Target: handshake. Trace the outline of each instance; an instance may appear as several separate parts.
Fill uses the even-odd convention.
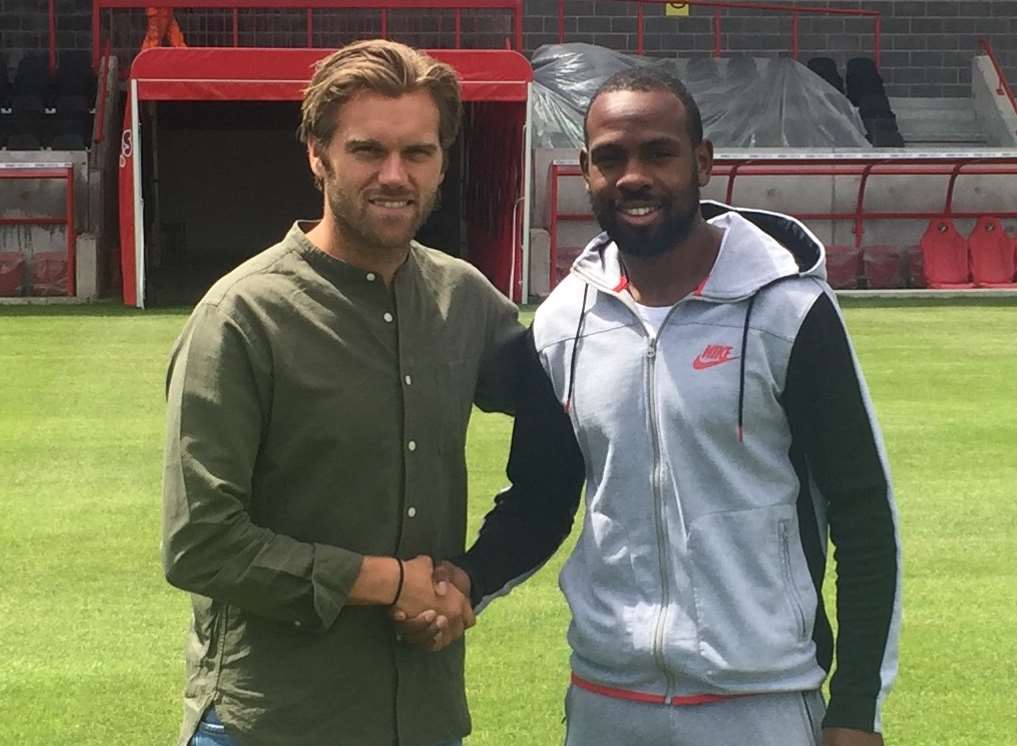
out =
[[[402,561],[402,580],[390,613],[400,641],[434,652],[440,651],[464,635],[465,631],[475,624],[475,617],[470,599],[471,579],[465,571],[445,560],[435,565],[429,556],[420,555],[410,560]]]

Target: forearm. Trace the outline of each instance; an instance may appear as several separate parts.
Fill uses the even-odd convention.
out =
[[[510,486],[496,497],[494,509],[486,516],[477,540],[464,556],[452,559],[470,574],[472,582],[471,599],[476,603],[522,580],[541,566],[561,544],[571,529],[585,474],[583,459],[570,421],[557,399],[532,347],[532,337],[528,334],[526,340],[526,357],[519,364],[522,368],[521,387],[507,470]]]

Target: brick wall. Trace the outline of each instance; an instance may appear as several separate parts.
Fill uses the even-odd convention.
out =
[[[979,37],[988,37],[1011,82],[1017,81],[1017,0],[806,0],[781,0],[780,5],[877,10],[881,13],[883,75],[891,96],[970,96],[971,58],[977,53]],[[635,3],[612,0],[565,0],[565,40],[598,44],[620,50],[636,50]],[[692,7],[689,17],[665,17],[663,6],[645,4],[644,45],[647,55],[684,56],[712,54],[714,8]],[[800,60],[819,55],[833,56],[842,68],[849,57],[871,56],[873,48],[873,23],[870,18],[800,15]],[[733,52],[770,55],[790,52],[792,22],[789,15],[746,9],[721,10],[722,47]],[[557,40],[557,0],[527,0],[524,27],[528,51]]]
[[[781,0],[799,6],[872,9],[882,12],[882,70],[891,96],[966,96],[970,94],[971,58],[977,52],[977,38],[984,36],[991,42],[1012,83],[1017,84],[1017,0]],[[635,51],[635,3],[612,0],[566,0],[566,40],[594,43],[621,50]],[[708,55],[713,47],[713,9],[692,7],[689,18],[664,17],[663,6],[646,4],[645,47],[649,55]],[[802,15],[800,22],[801,60],[821,54],[833,56],[841,65],[852,56],[872,55],[872,20],[860,18]],[[729,51],[769,55],[789,51],[791,23],[789,17],[748,10],[722,10],[722,45]],[[0,0],[0,55],[5,53],[12,67],[24,50],[45,49],[48,40],[46,3],[39,0]],[[63,49],[91,48],[89,0],[56,0],[58,48]],[[525,0],[524,32],[527,52],[557,40],[557,0]],[[273,29],[288,36],[278,42],[286,46],[302,44],[299,23],[292,30]],[[446,33],[427,33],[415,43],[448,43]],[[143,33],[141,11],[129,28],[131,40]],[[286,19],[279,17],[279,25],[286,26]]]

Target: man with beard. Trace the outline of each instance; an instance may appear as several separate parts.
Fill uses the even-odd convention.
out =
[[[589,103],[581,165],[596,215],[605,232],[585,248],[567,277],[538,310],[532,332],[531,367],[545,370],[561,407],[518,412],[508,472],[514,486],[500,496],[474,547],[443,571],[478,604],[509,589],[557,548],[535,530],[545,524],[567,525],[585,474],[586,509],[582,533],[559,581],[571,610],[572,683],[566,701],[568,746],[651,744],[684,746],[873,746],[881,744],[881,708],[896,673],[900,607],[900,566],[894,502],[881,436],[833,294],[825,280],[823,246],[804,225],[787,216],[699,200],[711,175],[713,154],[695,102],[680,82],[652,68],[638,68],[610,77]],[[822,594],[828,536],[836,545],[838,633],[834,640]],[[539,501],[531,485],[543,479],[557,499]],[[827,706],[820,693],[836,652]]]
[[[453,69],[402,45],[376,40],[348,46],[319,63],[303,100],[300,133],[325,206],[320,222],[295,224],[283,240],[223,277],[197,305],[173,350],[168,377],[168,426],[165,457],[163,559],[168,582],[192,593],[193,619],[187,646],[185,712],[179,743],[306,746],[429,746],[457,743],[470,730],[463,683],[463,631],[475,621],[468,599],[455,588],[432,580],[432,562],[463,551],[466,516],[465,434],[472,406],[509,411],[515,396],[504,357],[523,339],[515,308],[471,265],[411,241],[435,203],[461,119],[460,90]],[[422,622],[427,636],[406,630],[422,647],[405,644],[389,616],[395,613]]]

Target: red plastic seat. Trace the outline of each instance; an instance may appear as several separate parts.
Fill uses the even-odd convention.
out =
[[[23,255],[19,252],[0,252],[0,297],[12,297],[20,295],[23,283],[25,261]]]
[[[892,289],[903,288],[907,286],[906,265],[906,250],[900,247],[887,245],[871,245],[862,248],[862,254],[864,273],[867,287],[871,289]]]
[[[33,254],[30,263],[31,285],[31,295],[36,296],[62,296],[67,295],[67,254],[62,251],[46,251]]]
[[[924,265],[921,246],[917,244],[909,246],[906,250],[907,260],[907,279],[909,288],[925,288]]]
[[[968,239],[973,279],[977,286],[989,288],[1017,288],[1014,249],[1013,241],[1006,232],[999,218],[994,216],[981,216],[977,221]]]
[[[920,242],[923,260],[924,274],[928,288],[945,289],[962,289],[976,287],[970,280],[970,265],[967,239],[957,231],[952,219],[947,217],[937,217],[931,221]]]
[[[828,282],[833,289],[856,289],[858,285],[858,280],[862,272],[862,251],[858,246],[830,245],[826,247],[826,265]]]

